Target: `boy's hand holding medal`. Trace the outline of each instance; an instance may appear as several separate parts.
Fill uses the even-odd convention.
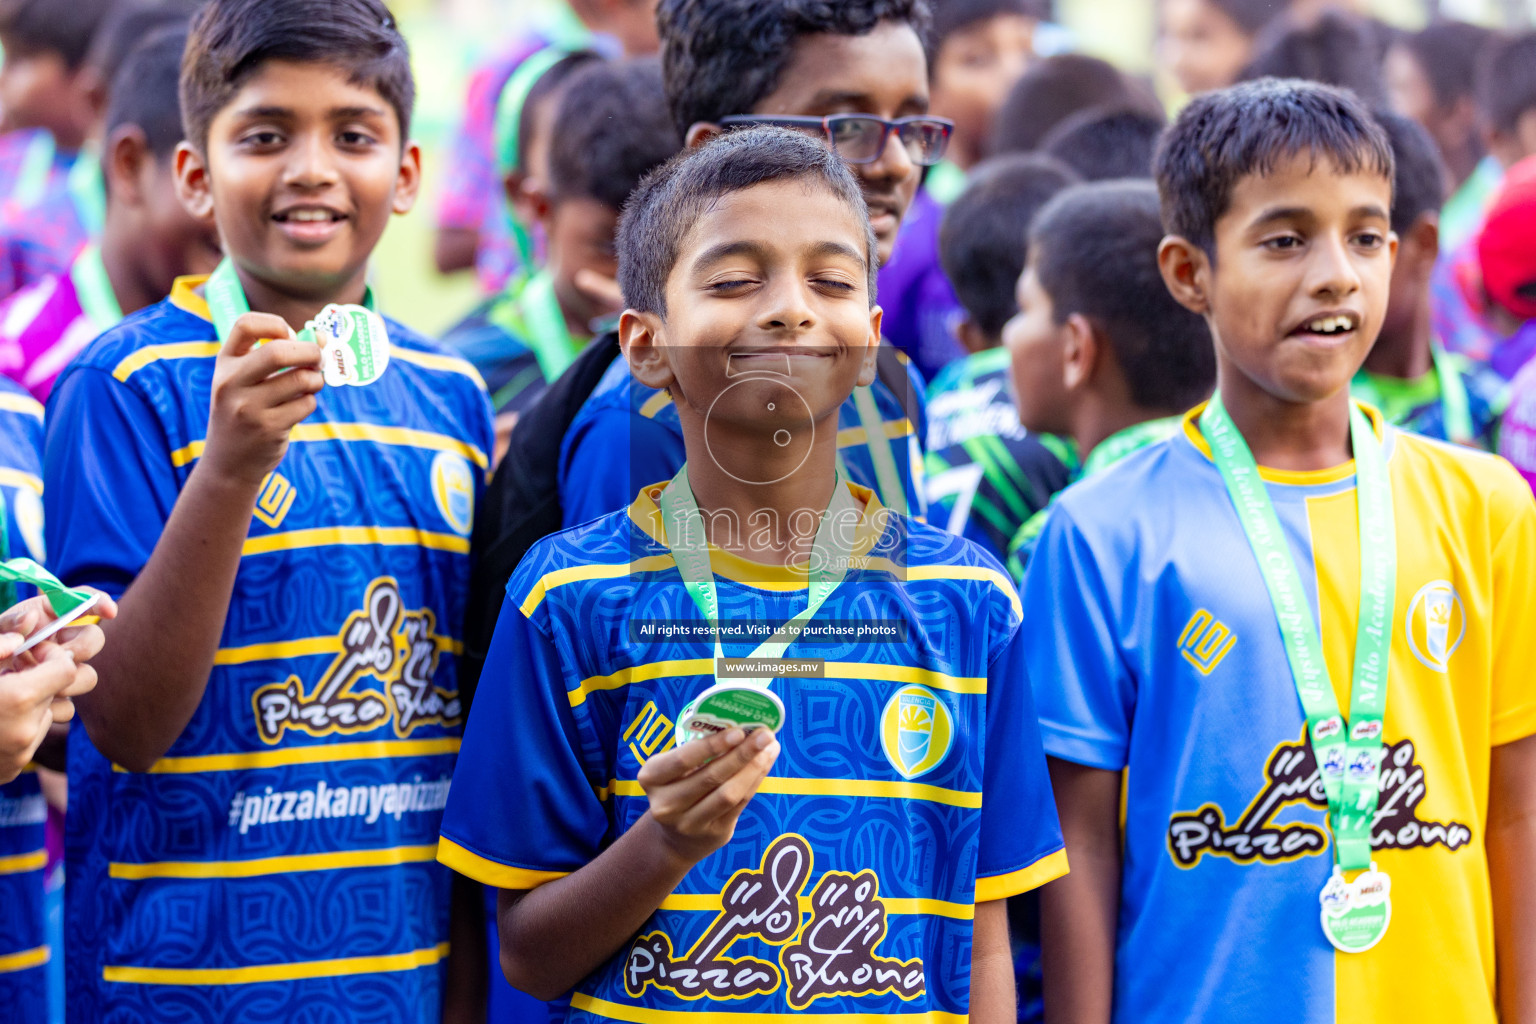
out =
[[[748,733],[736,728],[692,741],[650,758],[641,768],[637,777],[650,802],[649,817],[660,827],[665,845],[689,864],[696,863],[731,840],[738,817],[772,767],[781,749],[772,731],[759,728]]]
[[[311,342],[299,340],[281,317],[272,314],[247,312],[233,322],[215,364],[207,442],[202,464],[211,464],[228,477],[256,486],[283,460],[291,429],[316,409],[316,395],[325,383],[320,368],[324,351]]]

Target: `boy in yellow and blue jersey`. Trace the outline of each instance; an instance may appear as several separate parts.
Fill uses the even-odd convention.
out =
[[[411,209],[419,181],[419,152],[407,134],[414,90],[405,44],[382,2],[351,0],[318,8],[301,0],[215,0],[194,21],[182,69],[181,102],[188,137],[177,152],[178,189],[190,212],[217,223],[226,259],[208,279],[181,278],[169,298],[132,315],[91,344],[61,377],[53,393],[45,462],[50,546],[59,574],[125,596],[94,697],[83,705],[69,756],[72,803],[66,844],[69,1019],[263,1020],[300,1015],[432,1022],[469,988],[445,982],[451,875],[434,862],[435,840],[462,724],[455,669],[471,525],[492,438],[484,384],[466,363],[387,318],[388,361],[368,386],[323,386],[320,346],[295,333],[331,303],[372,306],[366,262],[391,215]]]
[[[1350,399],[1348,385],[1383,323],[1396,241],[1390,227],[1394,155],[1383,131],[1350,93],[1295,81],[1262,80],[1194,99],[1163,139],[1156,164],[1165,228],[1158,261],[1170,293],[1209,324],[1217,353],[1217,394],[1172,436],[1064,492],[1039,541],[1025,586],[1027,673],[1034,687],[1074,874],[1042,893],[1046,997],[1069,1020],[1169,1024],[1198,1020],[1319,1024],[1431,1020],[1475,1024],[1529,1019],[1536,1005],[1536,896],[1526,871],[1536,848],[1536,693],[1528,684],[1536,643],[1527,621],[1536,593],[1536,504],[1502,459],[1402,432]]]
[[[747,129],[688,151],[648,178],[631,200],[620,228],[620,280],[629,305],[619,327],[634,377],[675,397],[689,459],[673,479],[645,485],[630,508],[537,542],[514,573],[486,662],[444,822],[440,859],[467,875],[500,888],[501,962],[511,983],[545,999],[573,989],[566,1021],[666,1019],[687,1011],[789,1021],[802,1012],[894,1021],[924,1016],[1011,1023],[1014,1005],[1004,900],[1066,870],[1021,661],[1022,633],[1014,592],[996,562],[965,540],[884,509],[871,491],[837,472],[837,412],[855,385],[873,379],[881,316],[873,304],[874,242],[861,193],[845,166],[823,144],[780,129]],[[751,699],[778,704],[777,725],[689,738],[687,705],[732,679],[732,665],[758,675]],[[822,632],[819,639],[772,640],[786,623]]]

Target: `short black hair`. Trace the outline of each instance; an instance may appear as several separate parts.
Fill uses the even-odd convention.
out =
[[[926,0],[661,0],[656,11],[665,84],[673,120],[681,137],[697,122],[717,122],[725,116],[752,113],[759,102],[776,90],[801,36],[820,34],[863,36],[887,20],[909,25],[922,41],[926,35],[930,15]]]
[[[266,62],[276,60],[328,64],[342,69],[353,83],[376,90],[398,117],[402,141],[408,138],[415,90],[407,46],[383,0],[211,0],[194,18],[181,72],[180,97],[186,139],[200,151],[205,150],[210,122]]]
[[[1136,105],[1140,99],[1125,76],[1113,65],[1101,59],[1080,54],[1060,54],[1035,62],[1012,87],[997,113],[991,138],[994,153],[1025,152],[1036,150],[1048,132],[1059,123],[1080,110],[1107,104]]]
[[[576,72],[591,62],[601,60],[601,56],[592,50],[578,50],[560,58],[535,80],[529,88],[517,112],[516,133],[516,158],[512,169],[527,172],[526,159],[535,126],[535,114],[540,104],[557,92]]]
[[[1522,116],[1536,107],[1536,29],[1519,34],[1497,37],[1485,50],[1479,62],[1481,73],[1478,78],[1478,100],[1484,116],[1495,131],[1513,132]]]
[[[592,64],[573,75],[561,96],[557,113],[558,129],[553,135],[550,156],[550,183],[554,199],[590,198],[618,211],[643,177],[677,152],[682,146],[668,113],[659,64],[654,58]]]
[[[805,134],[778,127],[761,127],[726,133],[699,147],[685,150],[646,176],[625,204],[618,230],[619,283],[627,306],[640,311],[666,314],[665,297],[666,283],[681,254],[681,246],[698,221],[724,196],[771,181],[800,180],[824,188],[844,203],[864,228],[869,300],[874,305],[877,269],[877,244],[861,189],[844,162],[827,146]]]
[[[1279,19],[1262,33],[1255,45],[1255,56],[1239,76],[1243,81],[1264,78],[1301,79],[1352,90],[1369,104],[1376,105],[1385,101],[1385,94],[1377,38],[1370,25],[1362,19],[1330,7],[1309,24],[1296,24],[1285,18]]]
[[[1056,193],[1080,180],[1078,175],[1060,160],[1041,154],[1008,154],[982,162],[972,171],[965,189],[946,210],[939,231],[940,262],[965,312],[990,341],[1000,338],[1004,324],[1017,312],[1016,285],[1027,259],[1027,235],[1034,216]]]
[[[1426,213],[1438,211],[1446,200],[1446,170],[1437,146],[1427,131],[1416,120],[1388,110],[1377,110],[1374,115],[1385,132],[1393,151],[1395,168],[1391,222],[1391,229],[1401,237]]]
[[[168,25],[150,34],[126,56],[112,85],[106,120],[107,135],[125,125],[137,125],[144,133],[150,150],[158,159],[171,155],[183,137],[178,95],[180,65],[188,34],[187,26]]]
[[[931,75],[934,62],[945,41],[953,34],[980,22],[996,17],[1011,15],[1044,19],[1049,5],[1038,0],[928,0],[932,11],[932,25],[928,38],[929,70]]]
[[[1151,178],[1153,156],[1157,142],[1166,127],[1166,119],[1160,112],[1134,107],[1098,107],[1078,112],[1060,123],[1042,140],[1039,149],[1059,159],[1071,167],[1087,181],[1121,178]]]
[[[1215,384],[1215,350],[1205,320],[1176,301],[1165,286],[1158,265],[1158,248],[1163,235],[1157,190],[1150,182],[1115,181],[1074,185],[1053,198],[1038,215],[1029,235],[1031,260],[1040,285],[1052,301],[1054,322],[1061,325],[1072,314],[1082,314],[1104,334],[1129,386],[1132,400],[1140,407],[1182,412],[1208,396]]]
[[[114,0],[0,0],[0,34],[10,37],[10,45],[20,54],[28,52],[57,52],[71,71],[81,67],[99,28],[113,5]]]
[[[118,72],[128,55],[151,34],[168,26],[186,27],[195,13],[202,5],[202,0],[118,0],[104,18],[90,45],[85,62],[109,89],[116,80]]]
[[[1475,97],[1478,59],[1494,35],[1489,29],[1466,22],[1446,19],[1434,21],[1420,31],[1403,34],[1397,43],[1412,57],[1429,83],[1439,106],[1448,107],[1464,97]]]
[[[1268,175],[1280,161],[1306,153],[1315,160],[1324,156],[1346,173],[1370,171],[1391,181],[1395,172],[1391,146],[1382,128],[1354,95],[1330,86],[1295,80],[1261,79],[1194,97],[1163,135],[1154,158],[1154,173],[1160,191],[1165,229],[1201,247],[1214,258],[1215,223],[1228,211],[1235,186],[1247,175]]]

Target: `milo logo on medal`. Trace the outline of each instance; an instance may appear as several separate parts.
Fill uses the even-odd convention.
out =
[[[954,721],[948,706],[935,692],[922,685],[909,685],[898,690],[888,701],[881,716],[880,735],[882,748],[889,762],[904,778],[913,779],[930,771],[941,763],[951,748],[954,736]]]

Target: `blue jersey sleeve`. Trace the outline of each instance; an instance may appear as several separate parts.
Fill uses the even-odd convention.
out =
[[[1022,599],[1026,626],[1024,666],[1038,706],[1045,751],[1051,756],[1101,769],[1120,770],[1125,766],[1136,697],[1134,681],[1121,655],[1112,594],[1089,543],[1068,511],[1058,506],[1050,515],[1029,562]]]
[[[148,560],[164,528],[180,490],[162,424],[145,397],[98,367],[82,366],[67,374],[50,397],[44,464],[46,541],[53,571],[69,585],[89,584],[117,597],[124,592]]]
[[[504,603],[466,728],[443,819],[439,859],[458,872],[483,883],[508,890],[526,890],[578,870],[600,852],[609,828],[606,812],[582,764],[577,730],[557,649],[508,596]]]
[[[564,447],[559,482],[564,527],[569,528],[626,508],[642,487],[672,479],[686,459],[682,436],[668,424],[621,408],[603,408],[574,425]]]
[[[976,902],[986,902],[1026,892],[1066,873],[1067,861],[1041,742],[1034,703],[1024,671],[1023,629],[1016,631],[989,666],[987,714]]]

